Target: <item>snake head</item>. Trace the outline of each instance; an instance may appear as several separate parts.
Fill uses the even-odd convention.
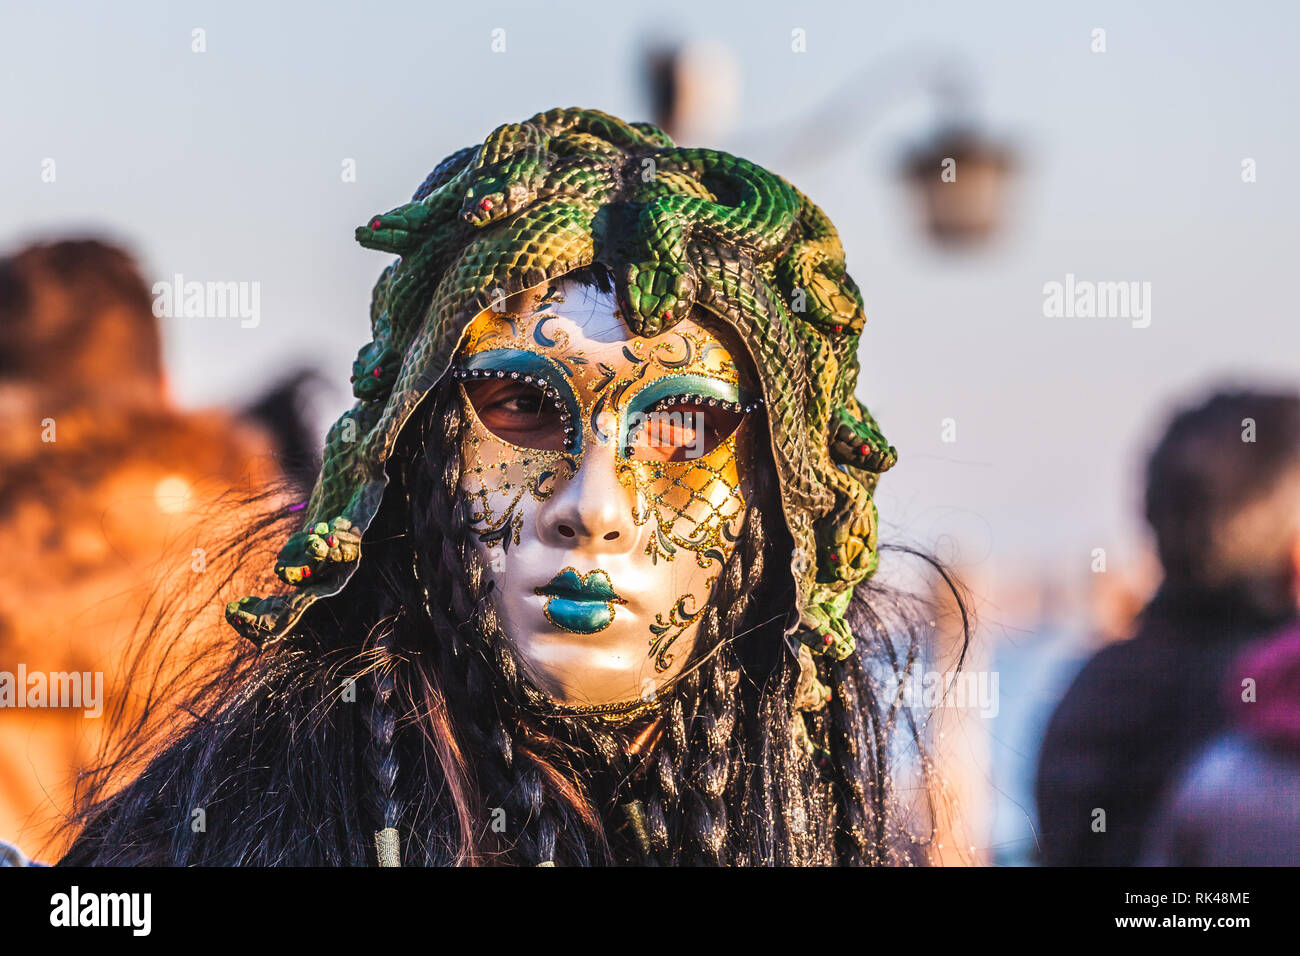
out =
[[[464,198],[461,209],[461,218],[472,225],[481,226],[508,214],[505,190],[494,177],[480,181],[469,187]]]
[[[838,406],[832,416],[830,450],[831,456],[836,462],[879,474],[885,472],[896,464],[898,456],[896,449],[889,443],[872,417],[864,412],[861,418],[844,406]]]
[[[353,363],[351,381],[354,396],[363,401],[372,402],[380,400],[391,391],[401,364],[401,358],[385,339],[381,338],[369,343],[361,349]]]
[[[363,247],[402,255],[419,246],[427,237],[427,232],[435,224],[436,216],[429,206],[423,200],[403,205],[386,213],[374,217],[365,225],[355,229],[355,239]]]
[[[843,611],[831,602],[826,602],[803,609],[804,629],[799,632],[798,637],[814,655],[822,655],[834,660],[844,660],[853,654],[856,644],[854,636],[843,616]]]
[[[826,519],[814,528],[818,557],[817,582],[822,583],[844,582],[853,584],[862,579],[875,555],[870,545],[871,526],[851,518],[852,512],[845,512],[836,519]]]
[[[637,335],[651,338],[669,329],[689,314],[695,303],[697,280],[690,263],[661,261],[641,264],[632,263],[626,267],[619,283],[620,304],[624,317]]]
[[[291,536],[277,558],[275,573],[287,583],[296,586],[304,584],[327,565],[355,562],[359,557],[361,537],[347,518],[340,516],[329,522],[318,522],[310,530],[298,532]]]
[[[857,286],[840,265],[819,252],[811,242],[796,244],[789,254],[776,262],[778,280],[793,312],[800,318],[827,334],[860,334],[865,319]]]
[[[536,199],[537,191],[522,179],[504,176],[483,176],[470,185],[466,192],[461,209],[461,218],[472,226],[482,226],[500,219],[511,217],[522,211]]]
[[[287,599],[281,595],[264,598],[249,596],[227,604],[225,611],[225,618],[241,635],[259,647],[275,629],[287,606]]]

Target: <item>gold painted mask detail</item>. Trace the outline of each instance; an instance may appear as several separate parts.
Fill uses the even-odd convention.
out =
[[[467,328],[455,365],[466,415],[461,488],[470,503],[470,522],[497,586],[493,592],[507,632],[542,688],[562,703],[589,705],[653,697],[691,656],[667,651],[685,636],[690,640],[722,567],[735,549],[746,507],[745,467],[754,449],[745,411],[757,406],[756,394],[734,356],[742,354],[725,325],[687,320],[655,340],[633,336],[617,314],[612,297],[572,283],[559,283],[507,303],[511,311],[485,311]],[[577,596],[597,608],[589,618],[574,612],[556,583],[562,568],[578,582],[597,576],[621,597],[603,610],[595,598]],[[675,561],[683,549],[695,560]]]

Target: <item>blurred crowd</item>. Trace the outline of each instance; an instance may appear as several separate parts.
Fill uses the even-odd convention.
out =
[[[208,571],[206,556],[238,530],[244,503],[274,487],[291,496],[317,467],[303,452],[315,443],[295,407],[297,381],[274,388],[246,410],[180,411],[169,398],[161,334],[149,288],[127,251],[93,238],[30,245],[0,261],[0,526],[6,530],[0,553],[0,836],[48,859],[59,855],[59,829],[81,774],[94,765],[108,729],[140,712],[149,689],[133,683],[127,671],[133,638],[163,606],[203,600],[194,578]],[[214,624],[221,607],[193,607],[196,629]]]
[[[1082,667],[1050,718],[1039,756],[1035,791],[1043,862],[1062,865],[1279,865],[1300,863],[1300,652],[1297,606],[1300,601],[1300,394],[1242,390],[1220,392],[1176,415],[1148,459],[1144,511],[1156,544],[1164,579],[1138,616],[1133,635],[1103,648]]]

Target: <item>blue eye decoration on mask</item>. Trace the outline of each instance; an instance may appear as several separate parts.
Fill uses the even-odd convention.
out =
[[[581,450],[582,434],[580,406],[564,371],[556,362],[532,352],[510,348],[477,351],[459,364],[455,374],[462,380],[512,379],[537,388],[560,410],[565,430],[566,451],[575,455]]]
[[[700,406],[702,410],[712,407],[739,414],[753,410],[758,404],[754,397],[734,384],[710,377],[693,374],[678,374],[658,379],[635,394],[630,401],[621,424],[619,448],[623,457],[630,457],[632,452],[633,426],[640,427],[659,404],[669,401],[680,401],[687,404]]]

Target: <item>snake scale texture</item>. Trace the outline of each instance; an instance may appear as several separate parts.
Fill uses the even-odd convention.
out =
[[[823,212],[784,179],[746,160],[715,150],[677,147],[660,129],[586,109],[557,109],[496,129],[482,145],[458,150],[435,168],[409,201],[356,229],[360,245],[398,255],[374,287],[371,310],[372,338],[352,366],[356,404],[329,429],[322,472],[307,507],[308,520],[281,550],[274,570],[292,590],[265,598],[248,597],[226,606],[227,620],[258,644],[286,635],[309,604],[340,592],[361,555],[362,535],[377,511],[386,483],[384,464],[403,425],[447,371],[465,328],[479,312],[510,295],[597,262],[611,270],[621,311],[638,336],[659,336],[698,306],[728,322],[744,340],[762,382],[784,513],[794,544],[791,563],[799,611],[788,624],[813,651],[843,659],[855,646],[843,615],[854,588],[877,568],[876,514],[872,496],[879,475],[897,458],[867,410],[855,398],[858,340],[865,320],[861,292],[846,271],[837,231]]]

